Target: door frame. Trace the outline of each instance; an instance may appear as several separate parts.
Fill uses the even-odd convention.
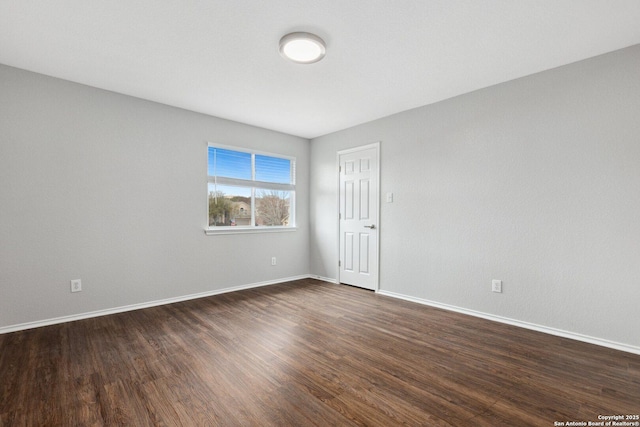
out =
[[[377,172],[373,172],[378,182],[378,188],[375,197],[374,205],[377,216],[377,222],[376,226],[378,231],[375,248],[376,270],[374,292],[378,292],[380,289],[380,225],[381,224],[380,209],[381,179],[381,141],[377,141],[366,145],[351,148],[337,151],[336,155],[337,191],[337,209],[338,213],[335,217],[337,221],[337,249],[338,259],[337,282],[339,285],[341,283],[340,276],[341,267],[340,266],[340,238],[341,234],[340,219],[340,198],[341,194],[340,177],[340,157],[343,155],[370,149],[375,148],[378,160],[377,165]]]

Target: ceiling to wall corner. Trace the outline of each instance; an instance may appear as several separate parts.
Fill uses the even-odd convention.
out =
[[[640,0],[371,0],[363,1],[313,0],[211,0],[204,2],[172,0],[58,0],[0,1],[0,63],[161,103],[308,138],[316,137],[395,113],[640,43]],[[311,31],[326,41],[326,57],[318,63],[303,65],[286,61],[280,56],[278,42],[283,35],[296,31]]]

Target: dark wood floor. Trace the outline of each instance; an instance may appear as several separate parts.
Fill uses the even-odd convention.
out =
[[[629,354],[386,297],[351,287],[304,280],[143,310],[0,335],[0,426],[71,426],[94,425],[221,426],[354,425],[553,426],[555,421],[598,421],[598,415],[640,414],[640,356]]]

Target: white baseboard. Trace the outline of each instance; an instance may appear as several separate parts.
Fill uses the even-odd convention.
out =
[[[164,305],[248,289],[310,278],[334,284],[339,283],[334,279],[313,275],[302,275],[231,287],[193,294],[141,303],[107,309],[13,325],[0,328],[0,334],[8,333],[40,327],[124,312]],[[584,335],[517,320],[441,303],[378,289],[377,293],[387,296],[460,313],[553,335],[567,338],[640,355],[640,347],[630,345]]]
[[[630,345],[611,341],[571,332],[549,327],[499,316],[432,301],[387,291],[381,290],[376,292],[382,295],[384,295],[446,310],[486,319],[548,334],[562,337],[584,342],[640,355],[640,347]]]
[[[297,276],[231,287],[199,293],[170,298],[106,309],[66,316],[13,325],[4,327],[0,327],[0,334],[2,334],[73,321],[97,317],[147,308],[206,297],[237,291],[276,284],[315,277],[310,275]]]
[[[325,277],[316,275],[310,275],[309,278],[311,278],[326,282],[334,284],[338,284],[339,282],[335,279]]]

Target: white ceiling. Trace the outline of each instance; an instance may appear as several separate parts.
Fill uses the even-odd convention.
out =
[[[154,101],[296,135],[311,138],[495,84],[640,43],[640,0],[183,0],[0,0],[0,63]],[[299,66],[286,61],[278,54],[278,40],[291,31],[312,31],[327,41],[327,55],[320,63]]]

